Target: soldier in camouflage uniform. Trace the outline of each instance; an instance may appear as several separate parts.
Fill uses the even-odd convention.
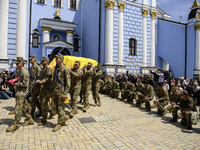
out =
[[[71,99],[72,107],[71,105],[72,109],[70,113],[70,114],[71,119],[74,115],[74,114],[78,114],[77,105],[78,96],[79,96],[81,88],[81,80],[83,73],[83,71],[79,68],[80,66],[80,61],[75,61],[73,69],[72,70],[70,65],[69,69],[71,78],[71,82],[70,91],[69,89]]]
[[[130,82],[127,82],[127,102],[129,102],[133,103],[133,99],[135,99],[137,95],[136,92],[136,88],[134,84]]]
[[[67,97],[68,92],[69,90],[70,84],[69,75],[69,71],[67,67],[63,64],[64,57],[63,55],[59,53],[60,54],[56,55],[56,65],[53,78],[53,82],[52,87],[53,91],[52,98],[52,113],[55,114],[57,113],[58,114],[58,118],[57,125],[54,127],[53,132],[55,132],[61,129],[61,126],[65,124],[66,120],[70,119],[69,118],[69,117],[65,115],[65,104],[64,102]]]
[[[179,107],[180,105],[180,107],[182,119],[181,122],[182,125],[186,125],[186,129],[191,130],[192,128],[192,115],[193,111],[197,111],[196,106],[194,100],[190,97],[189,96],[187,91],[186,90],[183,90],[182,94],[181,92],[181,99]]]
[[[167,108],[166,110],[165,106],[168,105],[169,101],[168,90],[167,92],[166,88],[162,87],[162,83],[160,82],[158,82],[157,85],[157,98],[154,102],[156,105],[158,109],[158,115],[163,116],[166,114]]]
[[[119,96],[120,89],[118,81],[117,83],[114,77],[112,79],[112,83],[111,87],[110,96],[113,98],[118,98]]]
[[[171,111],[172,109],[172,113],[173,119],[169,121],[172,122],[177,122],[177,120],[178,114],[177,114],[179,109],[179,105],[181,98],[180,92],[177,90],[177,86],[174,84],[172,84],[171,87],[171,91],[169,95],[169,98],[171,106],[167,107],[169,108],[167,109]]]
[[[121,99],[123,102],[125,98],[126,100],[127,96],[127,86],[126,82],[125,82],[122,80],[120,80],[121,88]]]
[[[141,102],[145,102],[145,107],[147,111],[151,111],[150,102],[151,101],[153,100],[154,96],[154,90],[152,86],[150,85],[149,84],[147,80],[146,79],[143,83],[144,86],[142,94],[143,96],[143,101]]]
[[[92,69],[92,63],[88,62],[87,66],[84,66],[83,77],[82,82],[83,80],[82,84],[83,88],[83,95],[84,105],[83,112],[86,112],[89,108],[90,107],[89,102],[89,96],[91,89],[92,82],[92,78],[94,74],[94,71]]]
[[[105,80],[104,81],[103,92],[104,94],[108,94],[109,95],[111,88],[112,80],[111,82],[110,76],[106,76]]]
[[[99,83],[101,75],[103,74],[101,70],[101,64],[99,64],[95,67],[98,69],[94,70],[94,75],[92,79],[92,93],[95,104],[94,103],[95,108],[97,105],[97,101],[99,104],[99,106],[101,106],[101,102],[99,94],[100,87],[100,83]]]
[[[36,61],[36,57],[35,55],[31,55],[29,58],[30,62],[32,65],[32,67],[30,69],[30,79],[29,88],[30,88],[34,85],[35,81],[39,79],[41,72],[41,68],[37,65]],[[40,87],[41,86],[37,84],[33,90],[31,92],[31,108],[32,106],[31,113],[32,117],[34,120],[34,115],[36,107],[37,106],[40,112],[37,116],[37,117],[41,116],[42,112],[40,103],[38,99]]]
[[[141,81],[141,79],[137,79],[136,88],[137,93],[136,91],[137,95],[136,100],[136,107],[141,107],[141,102],[143,99],[142,93],[144,88],[144,86]]]
[[[14,122],[12,126],[6,129],[6,131],[11,132],[17,129],[18,127],[18,125],[21,119],[22,112],[23,112],[25,116],[27,121],[22,125],[25,126],[29,125],[34,124],[34,122],[29,112],[30,107],[27,101],[28,100],[23,100],[27,93],[28,93],[29,79],[29,73],[27,69],[24,66],[25,61],[24,61],[23,57],[17,57],[17,68],[18,68],[20,72],[17,77],[19,77],[18,81],[14,84],[14,85],[16,92],[15,96],[16,100],[15,111],[15,115]]]
[[[39,99],[40,99],[40,104],[42,108],[42,119],[40,123],[39,122],[38,126],[42,126],[47,123],[48,108],[48,104],[50,97],[50,96],[52,92],[52,88],[53,74],[53,70],[50,68],[48,68],[48,64],[49,60],[47,57],[44,57],[40,60],[42,61],[43,69],[41,72],[42,76],[43,75],[41,80],[37,80],[36,83],[41,84]]]

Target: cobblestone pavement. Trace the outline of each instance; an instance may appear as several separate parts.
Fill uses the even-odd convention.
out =
[[[193,125],[193,130],[189,131],[184,129],[186,128],[180,125],[180,118],[177,123],[170,123],[171,115],[170,113],[163,117],[157,116],[155,107],[151,112],[146,112],[143,107],[139,109],[133,105],[102,95],[101,94],[102,106],[100,107],[94,107],[92,97],[90,94],[90,102],[91,106],[87,113],[82,112],[83,105],[79,104],[79,113],[74,118],[67,121],[65,126],[63,126],[61,130],[55,133],[51,132],[57,121],[57,116],[50,120],[48,122],[44,127],[38,127],[39,118],[36,119],[34,125],[24,127],[22,126],[13,133],[5,132],[6,128],[12,124],[15,115],[8,115],[9,111],[14,109],[15,102],[14,98],[7,100],[0,100],[0,111],[1,109],[0,118],[0,149],[17,149],[15,150],[24,149],[62,149],[67,150],[80,149],[78,150],[90,149],[99,150],[97,149],[106,150],[104,149],[112,150],[119,149],[123,150],[134,149],[151,149],[149,150],[158,149],[183,149],[187,150],[192,149],[196,150],[200,148],[200,123],[197,125]],[[24,117],[22,117],[21,124],[24,122]],[[66,106],[66,114],[69,110]]]

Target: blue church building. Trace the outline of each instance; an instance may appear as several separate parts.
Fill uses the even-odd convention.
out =
[[[117,73],[121,74],[127,71],[131,73],[148,73],[148,69],[142,69],[148,67],[154,68],[158,67],[166,70],[170,69],[174,77],[186,76],[200,78],[200,6],[197,0],[191,5],[191,11],[188,15],[188,23],[183,23],[170,21],[171,16],[167,14],[156,5],[156,0],[0,0],[0,7],[0,69],[3,70],[15,67],[14,62],[17,57],[22,56],[28,61],[29,55],[35,55],[39,61],[44,55],[52,60],[61,48],[63,55],[81,56],[94,59],[103,65],[103,72],[110,74]]]

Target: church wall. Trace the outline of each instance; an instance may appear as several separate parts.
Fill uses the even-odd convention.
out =
[[[190,76],[188,77],[193,78],[194,69],[195,63],[195,47],[196,43],[195,40],[196,42],[195,35],[195,31],[194,24],[190,25],[188,25],[187,28],[187,76]]]
[[[185,25],[174,23],[168,21],[160,20],[158,18],[157,24],[158,22],[158,29],[157,34],[158,32],[158,37],[157,41],[158,45],[156,47],[158,55],[158,57],[160,57],[167,61],[169,63],[171,71],[172,71],[172,76],[174,76],[176,78],[180,77],[182,74],[184,77],[185,71],[185,29]],[[156,64],[157,67],[160,64]],[[158,60],[161,58],[157,58]]]
[[[98,52],[99,28],[99,1],[89,1],[85,0],[83,6],[83,26],[82,24],[83,35],[82,39],[83,45],[82,51],[83,57],[91,58],[97,60],[98,62]]]

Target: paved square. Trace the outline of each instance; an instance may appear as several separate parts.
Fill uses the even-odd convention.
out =
[[[200,150],[200,123],[197,125],[193,125],[193,130],[189,131],[183,126],[180,125],[180,118],[177,123],[170,123],[171,115],[170,113],[163,117],[157,116],[155,108],[149,113],[145,111],[144,107],[139,109],[130,104],[102,95],[101,94],[102,106],[100,107],[94,107],[92,97],[90,94],[90,102],[91,106],[87,113],[83,113],[82,110],[83,105],[78,104],[79,112],[74,118],[67,121],[65,126],[63,126],[61,130],[55,133],[51,132],[57,121],[57,116],[53,119],[48,121],[47,125],[43,127],[38,127],[38,124],[41,118],[37,118],[34,125],[24,127],[22,126],[13,133],[5,132],[6,128],[13,123],[14,115],[8,115],[9,111],[13,110],[15,104],[15,100],[14,98],[7,100],[0,100],[0,111],[1,109],[0,118],[0,149],[11,149],[15,150],[26,149],[44,149],[83,150],[87,149],[102,150],[106,149],[110,150],[121,149],[119,150],[137,149],[141,150],[142,149],[146,150],[163,149],[170,149]],[[69,114],[69,109],[66,107],[66,113]],[[24,122],[24,117],[22,117],[21,124]],[[88,124],[84,121],[90,122]],[[88,121],[87,117],[90,117]],[[82,123],[81,119],[83,119]]]

